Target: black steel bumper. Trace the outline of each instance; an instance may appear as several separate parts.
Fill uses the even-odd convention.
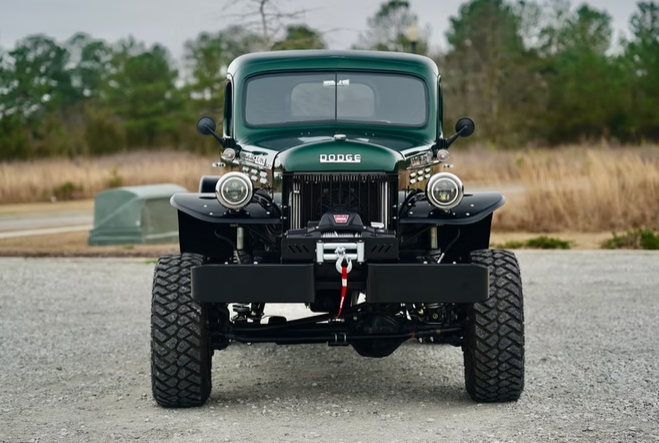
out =
[[[487,300],[489,291],[488,268],[479,265],[466,264],[366,264],[366,302],[371,303],[472,303]],[[268,264],[248,265],[205,265],[193,268],[191,272],[193,299],[202,302],[225,303],[313,303],[315,299],[315,264]],[[337,272],[336,277],[339,282],[341,277]]]

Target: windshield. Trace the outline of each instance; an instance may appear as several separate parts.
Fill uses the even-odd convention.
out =
[[[329,73],[300,73],[259,75],[248,80],[244,97],[244,119],[249,126],[268,126],[301,123],[364,123],[414,127],[426,126],[428,118],[428,95],[425,83],[415,76],[396,74],[331,72]]]

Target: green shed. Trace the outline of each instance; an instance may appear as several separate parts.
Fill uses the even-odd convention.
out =
[[[96,194],[94,206],[94,227],[90,232],[88,245],[146,244],[178,243],[178,227],[177,210],[170,205],[170,199],[173,194],[187,191],[184,187],[172,184],[153,185],[116,188]]]

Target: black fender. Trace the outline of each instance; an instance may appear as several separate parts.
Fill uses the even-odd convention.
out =
[[[237,225],[250,225],[257,226],[261,229],[267,229],[267,225],[281,225],[279,209],[265,199],[255,199],[243,209],[239,211],[231,211],[220,204],[214,193],[179,193],[172,196],[170,203],[178,210],[179,236],[180,251],[201,254],[213,260],[222,262],[231,260],[235,246],[237,230]]]
[[[500,192],[479,192],[465,195],[463,201],[456,207],[448,211],[435,208],[427,200],[420,198],[407,203],[400,215],[400,222],[401,234],[403,238],[415,236],[419,232],[426,233],[430,227],[434,225],[438,226],[437,232],[439,248],[446,253],[445,261],[470,262],[470,251],[489,248],[493,212],[505,203],[505,197]],[[430,240],[429,234],[417,236],[417,241],[407,245],[410,250],[417,249],[416,254],[427,248]]]
[[[217,183],[222,176],[210,176],[206,175],[201,177],[199,184],[199,193],[214,193]]]
[[[277,225],[281,224],[279,210],[271,203],[265,203],[253,200],[243,209],[236,211],[226,208],[219,203],[214,192],[212,193],[178,193],[173,195],[170,201],[171,205],[179,211],[184,213],[194,218],[208,223],[219,224],[264,224]]]
[[[460,204],[456,207],[448,211],[436,208],[425,199],[421,199],[413,200],[411,205],[407,204],[402,213],[399,220],[401,224],[424,224],[447,225],[468,225],[477,223],[483,220],[489,216],[497,209],[504,205],[505,201],[505,197],[499,192],[478,192],[471,194],[466,194]]]

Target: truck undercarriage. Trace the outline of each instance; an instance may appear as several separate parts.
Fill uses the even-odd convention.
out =
[[[345,309],[339,318],[332,314],[325,314],[289,321],[284,317],[274,316],[269,317],[267,324],[262,324],[264,304],[233,306],[234,316],[228,325],[222,326],[228,315],[226,308],[215,307],[216,312],[210,316],[210,332],[211,342],[214,349],[224,349],[232,341],[246,344],[259,343],[275,343],[279,345],[326,343],[330,346],[352,346],[360,355],[370,357],[384,357],[390,355],[406,340],[416,339],[423,343],[444,343],[461,346],[465,329],[459,319],[464,316],[457,312],[465,307],[455,305],[403,306],[399,304],[379,305],[359,303]]]

